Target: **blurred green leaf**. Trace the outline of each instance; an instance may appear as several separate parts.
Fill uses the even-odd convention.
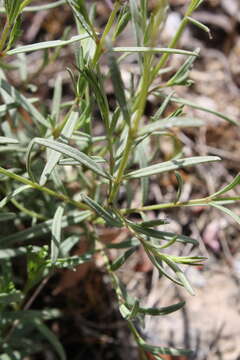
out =
[[[25,230],[20,231],[0,238],[0,242],[1,246],[9,246],[17,242],[26,241],[42,236],[47,236],[46,235],[51,233],[51,230],[53,221],[52,219],[33,226]],[[76,211],[68,214],[68,215],[63,217],[61,224],[62,228],[64,228],[71,225],[78,224],[88,218],[92,213],[89,211]]]
[[[175,174],[178,185],[178,188],[176,196],[176,198],[175,202],[178,202],[181,196],[182,192],[182,190],[184,182],[182,177],[180,173],[176,171],[174,172]]]
[[[240,216],[239,216],[229,209],[223,206],[218,203],[214,202],[216,201],[213,201],[209,202],[209,204],[210,205],[218,209],[219,210],[220,210],[231,217],[240,225]]]
[[[8,83],[2,78],[0,76],[0,88],[5,91],[12,100],[12,101],[16,103],[21,107],[25,109],[32,117],[32,119],[36,121],[44,126],[48,128],[49,127],[49,123],[48,122],[40,112],[34,107],[29,99],[28,99],[12,86]]]
[[[67,359],[66,356],[65,351],[63,347],[54,333],[39,319],[34,319],[33,321],[36,327],[41,334],[51,343],[58,355],[61,360],[65,360]]]
[[[16,214],[11,212],[8,212],[4,213],[0,213],[0,222],[3,222],[14,219],[16,216]]]
[[[0,304],[7,305],[9,305],[13,303],[18,303],[22,301],[24,297],[21,291],[16,290],[9,293],[0,293]]]

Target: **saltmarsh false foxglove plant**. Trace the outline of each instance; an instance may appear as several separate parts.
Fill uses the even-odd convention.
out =
[[[168,0],[156,0],[150,13],[147,0],[115,1],[106,25],[101,34],[95,27],[95,3],[90,6],[83,0],[62,0],[36,5],[30,0],[3,0],[1,10],[2,30],[0,40],[0,93],[2,102],[0,109],[1,191],[4,195],[0,202],[0,222],[7,225],[0,239],[0,263],[2,270],[0,281],[1,332],[0,337],[1,359],[22,359],[26,356],[42,350],[42,337],[46,337],[61,359],[66,359],[65,350],[55,335],[43,322],[59,316],[59,311],[55,309],[33,311],[29,308],[42,286],[58,268],[71,268],[88,261],[98,252],[103,256],[109,276],[115,289],[121,315],[126,319],[143,359],[150,353],[152,358],[161,359],[161,354],[187,355],[191,352],[147,344],[138,330],[138,319],[142,321],[145,315],[160,316],[173,312],[185,305],[181,302],[164,308],[144,308],[139,300],[129,296],[116,272],[141,246],[158,272],[193,295],[194,293],[181,265],[198,265],[205,259],[200,256],[174,256],[166,250],[176,242],[197,246],[197,241],[184,235],[160,230],[167,220],[157,217],[153,220],[148,217],[148,212],[187,206],[212,206],[231,216],[240,224],[239,218],[226,206],[240,199],[224,195],[239,184],[239,175],[227,186],[208,197],[181,202],[183,180],[178,170],[197,165],[222,160],[215,156],[184,157],[181,146],[177,146],[173,158],[162,162],[154,157],[156,149],[149,153],[149,145],[152,138],[171,137],[180,144],[172,128],[198,127],[202,125],[202,121],[184,116],[183,106],[200,107],[174,95],[171,87],[190,85],[189,72],[199,54],[199,49],[189,51],[178,48],[178,42],[189,22],[209,33],[209,29],[194,19],[194,12],[204,0],[191,0],[172,40],[164,47],[159,47],[161,33],[167,16]],[[40,76],[48,64],[58,60],[61,55],[62,48],[74,43],[76,59],[66,70],[69,74],[73,89],[70,101],[63,102],[63,84],[60,74],[56,79],[51,107],[38,105],[38,99],[24,95],[33,76],[28,71],[28,54],[36,51],[43,55],[41,63],[34,76]],[[16,41],[21,38],[21,20],[25,12],[35,12],[65,5],[70,6],[78,33],[69,37],[69,32],[64,32],[62,39],[16,46]],[[169,203],[149,204],[148,195],[152,176],[161,174],[175,170],[178,187],[175,199]],[[101,244],[98,228],[104,226],[127,230],[129,234],[128,240],[113,246],[122,250],[119,257],[112,262],[109,256],[110,245]],[[62,232],[73,224],[78,224],[82,229],[82,237],[89,239],[89,249],[81,256],[70,256],[71,249],[82,238],[70,231]],[[24,256],[27,262],[27,280],[21,288],[14,280],[15,276],[12,267],[14,258]],[[130,82],[123,81],[122,68],[128,56],[133,54],[137,60],[137,73],[130,74]],[[130,22],[135,43],[132,47],[118,46],[118,39]],[[152,117],[145,119],[144,114],[149,96],[154,96],[160,105]],[[177,54],[184,56],[185,60],[175,73],[167,67],[169,58]],[[70,165],[81,192],[73,194],[68,187],[72,180],[67,170]],[[110,105],[105,82],[111,79],[115,97],[114,105]],[[212,113],[236,126],[237,122],[224,115],[202,106],[203,113]],[[17,89],[8,79],[12,71],[19,72],[20,85]],[[132,204],[137,183],[141,194],[141,201],[137,206]],[[97,108],[101,135],[95,135],[94,120]],[[128,189],[123,207],[119,201],[121,189]],[[35,240],[44,236],[46,240],[43,247],[34,245]],[[170,104],[175,104],[175,110],[165,115]],[[101,64],[103,57],[109,66],[107,72]],[[27,224],[27,229],[16,231],[20,224]],[[37,331],[42,335],[31,339],[30,334]],[[141,220],[136,221],[136,214]]]

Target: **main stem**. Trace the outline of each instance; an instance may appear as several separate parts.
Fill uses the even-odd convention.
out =
[[[89,210],[89,208],[87,205],[77,201],[73,200],[67,196],[63,194],[58,193],[55,191],[46,187],[40,185],[24,177],[18,175],[1,167],[0,168],[0,173],[21,183],[31,186],[31,188],[47,193],[49,195],[59,199],[67,203],[69,203],[78,208],[82,210]]]
[[[145,107],[148,94],[148,89],[150,84],[148,70],[147,66],[144,66],[144,72],[142,82],[140,85],[140,90],[135,103],[132,108],[136,108],[136,111],[133,120],[128,132],[127,142],[123,154],[118,170],[112,190],[110,194],[109,201],[110,204],[114,202],[120,186],[128,161],[137,133],[140,121],[142,117]]]

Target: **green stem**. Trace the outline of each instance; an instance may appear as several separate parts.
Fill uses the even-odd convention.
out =
[[[19,13],[22,12],[25,7],[30,4],[33,0],[26,0],[24,1],[23,1],[20,7],[20,9]]]
[[[182,35],[182,34],[186,27],[189,21],[188,17],[191,15],[195,8],[193,5],[194,5],[195,1],[193,0],[190,4],[176,32],[169,45],[168,44],[168,48],[175,48],[178,42]],[[152,77],[152,82],[158,74],[160,70],[166,63],[170,55],[169,53],[164,53],[161,58],[159,62],[153,70],[151,75]]]
[[[121,6],[121,4],[119,0],[117,0],[114,5],[114,8],[109,18],[103,33],[101,38],[97,45],[97,46],[93,60],[93,65],[96,65],[102,52],[103,52],[105,40],[107,35],[111,29],[115,19],[117,13]]]
[[[134,105],[133,104],[133,109],[136,109],[132,123],[132,126],[129,128],[127,141],[120,164],[118,170],[113,188],[112,189],[109,199],[109,203],[113,203],[115,198],[117,194],[123,177],[125,169],[128,163],[128,161],[137,132],[138,131],[139,123],[142,117],[145,107],[148,94],[148,90],[150,82],[149,81],[148,67],[144,65],[144,70],[142,83],[140,85],[139,96],[136,97],[136,101]]]
[[[36,218],[42,220],[46,220],[48,219],[44,216],[26,208],[17,201],[15,199],[11,199],[12,204],[22,212],[29,216],[33,218]]]
[[[184,202],[173,202],[160,204],[145,206],[137,208],[127,209],[123,209],[121,212],[124,214],[128,214],[136,212],[150,211],[155,210],[159,210],[171,208],[180,207],[192,206],[203,205],[201,206],[209,205],[210,202],[214,200],[210,197],[205,197],[207,198],[203,198],[191,200]]]
[[[55,191],[46,187],[39,185],[39,184],[19,175],[16,174],[1,167],[0,168],[0,174],[2,174],[8,177],[27,185],[29,185],[34,189],[44,192],[51,196],[63,201],[66,203],[69,203],[78,208],[82,210],[89,210],[89,207],[83,203],[71,199],[67,196],[63,194],[58,193]]]
[[[0,44],[0,54],[3,50],[8,37],[10,28],[11,26],[7,18],[1,35]],[[5,54],[1,54],[2,56]]]

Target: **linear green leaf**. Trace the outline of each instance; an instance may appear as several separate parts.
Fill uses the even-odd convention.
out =
[[[43,170],[40,178],[39,183],[42,187],[44,185],[60,159],[62,155],[60,152],[56,152],[55,150],[50,150],[48,160]],[[76,112],[72,111],[65,125],[62,130],[62,131],[58,140],[63,143],[67,143],[68,139],[72,136],[73,132],[79,117],[78,112]]]
[[[47,147],[75,160],[80,161],[78,162],[90,169],[94,172],[103,177],[108,179],[111,177],[103,171],[98,165],[95,161],[92,160],[89,156],[73,147],[58,141],[40,138],[34,138],[29,145],[27,155],[27,168],[30,175],[31,176],[32,174],[30,166],[30,155],[33,145],[36,144],[42,145]]]
[[[111,226],[121,227],[123,226],[119,219],[115,217],[111,214],[109,210],[107,210],[95,201],[86,195],[85,194],[81,194],[83,203],[84,202],[90,207],[101,217]]]
[[[82,165],[79,162],[79,161],[74,160],[70,158],[63,158],[65,159],[61,159],[58,161],[58,165],[66,166],[71,165],[71,166],[75,165],[77,166]],[[97,163],[105,163],[106,161],[106,160],[98,156],[91,156],[90,158]]]
[[[157,53],[176,54],[193,56],[198,56],[198,53],[190,51],[185,50],[168,48],[144,47],[115,47],[111,50],[114,52],[118,52],[137,53]]]
[[[22,46],[21,46],[7,52],[7,55],[15,55],[15,54],[31,52],[51,48],[60,47],[64,46],[80,41],[89,37],[89,34],[84,34],[80,35],[77,35],[68,40],[56,40],[43,42]]]
[[[210,39],[212,38],[211,33],[209,27],[208,27],[202,23],[197,20],[193,18],[188,16],[187,19],[194,25],[198,27],[207,33]]]
[[[11,212],[8,212],[4,213],[0,213],[0,222],[3,222],[14,219],[16,216],[16,214]]]
[[[145,227],[149,228],[150,227],[162,225],[168,224],[169,222],[169,220],[167,219],[153,219],[155,220],[150,220],[141,222],[139,225]]]
[[[185,256],[187,257],[182,256],[178,256],[168,255],[168,257],[176,263],[182,264],[195,265],[201,265],[203,261],[207,259],[206,257],[198,256]]]
[[[175,74],[171,77],[167,83],[167,86],[182,85],[188,85],[188,76],[193,64],[196,59],[196,56],[191,56],[187,58],[187,59],[179,68]],[[200,49],[196,49],[195,53],[199,54]]]
[[[191,350],[177,349],[169,347],[163,347],[151,345],[144,342],[144,343],[139,344],[141,348],[157,356],[157,355],[162,354],[177,356],[186,355],[191,355],[193,352]]]
[[[19,291],[18,290],[10,293],[1,293],[0,296],[0,304],[2,304],[6,305],[10,304],[14,302],[20,302],[23,298],[23,294]]]
[[[178,278],[181,282],[184,287],[191,295],[195,295],[195,293],[192,287],[187,278],[184,274],[183,272],[171,258],[166,255],[161,254],[160,256],[163,261],[173,270]]]
[[[0,117],[1,117],[5,116],[8,111],[12,109],[14,109],[20,106],[20,104],[15,102],[10,102],[3,105],[0,105]],[[30,98],[27,100],[31,103],[34,103],[38,101],[38,99],[36,98]]]
[[[182,192],[182,190],[184,182],[182,177],[180,173],[176,171],[175,170],[176,181],[177,179],[178,186],[175,202],[177,203],[179,200],[181,196]]]
[[[9,259],[18,256],[25,255],[27,252],[27,247],[19,247],[15,249],[12,248],[0,249],[0,259]],[[39,251],[40,249],[40,247],[33,247],[33,250]]]
[[[170,101],[178,103],[189,106],[196,109],[215,115],[220,118],[221,118],[234,125],[240,126],[240,123],[236,120],[229,117],[222,113],[197,104],[191,101],[187,100],[183,98],[171,97]],[[160,97],[162,94],[161,92]]]
[[[17,144],[18,142],[18,140],[16,139],[6,137],[2,136],[0,136],[0,144]]]
[[[163,231],[161,231],[145,227],[146,226],[142,226],[142,224],[135,224],[131,222],[128,221],[129,226],[135,231],[138,233],[146,235],[146,236],[156,238],[162,240],[166,240],[168,241],[177,236],[177,242],[188,243],[190,243],[196,245],[199,243],[196,240],[186,236],[182,235],[178,235],[174,233]]]
[[[62,257],[68,256],[70,252],[70,251],[79,241],[79,234],[77,235],[72,235],[70,236],[66,239],[60,244],[60,253]]]
[[[121,267],[132,254],[136,251],[138,247],[134,247],[128,250],[122,255],[117,258],[111,265],[111,270],[114,271],[115,271]]]
[[[150,133],[157,130],[168,129],[174,127],[179,127],[183,128],[188,127],[199,127],[203,125],[203,121],[199,119],[194,118],[190,118],[181,116],[182,117],[177,117],[162,119],[153,122],[145,126],[139,131],[139,135],[143,135],[147,133]]]
[[[227,192],[231,190],[236,187],[236,186],[240,184],[240,172],[232,181],[232,182],[227,185],[223,188],[213,194],[211,194],[211,198],[214,198]]]
[[[153,165],[148,167],[133,171],[125,175],[126,180],[127,179],[140,178],[142,177],[149,176],[165,172],[175,170],[180,168],[184,168],[189,166],[193,166],[204,163],[209,162],[218,161],[222,160],[218,157],[214,156],[200,156],[198,157],[192,157],[173,160]]]
[[[129,112],[126,98],[125,93],[123,81],[121,75],[121,73],[114,55],[113,56],[112,50],[109,55],[110,71],[112,81],[116,98],[120,107],[121,112],[122,110],[124,120],[126,121],[129,126],[130,123],[130,114]]]
[[[92,254],[88,253],[83,254],[85,255],[77,256],[77,255],[69,257],[63,258],[57,258],[54,263],[50,260],[47,260],[46,264],[45,265],[46,267],[51,268],[54,266],[54,268],[58,268],[63,269],[67,268],[69,269],[73,269],[78,266],[84,263],[89,262],[92,258]]]
[[[52,231],[51,248],[51,258],[52,262],[55,262],[57,259],[59,252],[61,240],[62,220],[64,211],[64,208],[61,204],[57,209],[54,216],[52,226],[51,233]]]
[[[11,311],[6,311],[2,312],[0,321],[8,322],[10,321],[11,322],[15,320],[27,321],[31,320],[30,321],[34,318],[39,318],[45,320],[57,319],[61,316],[61,312],[57,309],[48,309],[44,310],[27,310]]]
[[[65,360],[67,359],[65,353],[65,351],[62,345],[59,341],[55,334],[39,319],[33,319],[33,322],[38,330],[52,345],[56,351],[59,356],[59,357],[61,360]]]
[[[31,186],[29,185],[24,185],[19,187],[0,201],[0,208],[4,207],[7,203],[9,201],[17,195],[22,192],[26,190],[31,189]]]
[[[135,238],[131,239],[117,243],[111,243],[106,245],[107,248],[112,249],[122,249],[136,246],[140,244],[139,240]]]
[[[59,117],[61,105],[62,95],[62,76],[59,74],[56,79],[55,85],[54,86],[54,90],[52,103],[51,116],[54,123],[54,125],[56,125]]]
[[[139,307],[139,312],[145,314],[145,315],[158,316],[163,316],[171,313],[176,311],[180,309],[185,305],[185,301],[183,301],[176,304],[165,307],[159,308],[147,308]]]
[[[240,216],[239,216],[229,209],[221,205],[220,205],[214,201],[213,201],[208,204],[220,210],[231,217],[240,225]]]
[[[8,83],[2,78],[0,78],[0,88],[4,90],[12,100],[12,101],[16,103],[27,111],[32,117],[35,120],[46,127],[50,126],[48,122],[38,110],[34,107],[29,99],[28,99],[12,86]]]

